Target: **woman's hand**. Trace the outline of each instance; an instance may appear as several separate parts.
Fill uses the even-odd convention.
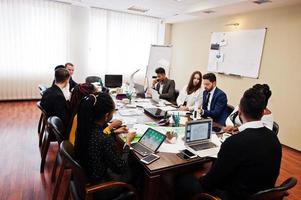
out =
[[[132,141],[133,141],[136,135],[136,132],[128,132],[127,135],[126,144],[130,146]]]
[[[114,131],[115,134],[128,133],[128,128],[124,126],[122,127],[121,127],[115,130]]]
[[[109,125],[111,129],[118,128],[122,125],[122,121],[120,120],[114,120],[109,124],[111,125]]]
[[[184,106],[180,106],[178,110],[183,111],[188,111],[189,110],[188,107]]]

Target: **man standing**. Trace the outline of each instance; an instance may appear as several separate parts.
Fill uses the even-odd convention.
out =
[[[216,76],[212,73],[208,73],[204,75],[203,76],[203,83],[204,87],[203,98],[202,113],[201,113],[203,117],[210,117],[214,120],[213,121],[219,124],[224,126],[226,120],[228,116],[227,107],[227,97],[225,93],[223,91],[216,87]]]
[[[156,69],[157,79],[153,81],[152,86],[153,89],[157,90],[160,95],[159,97],[160,99],[164,99],[170,102],[175,102],[175,84],[174,80],[171,80],[167,78],[165,73],[165,69],[161,67],[160,67]]]
[[[65,67],[69,72],[70,73],[69,88],[70,93],[72,90],[77,84],[72,78],[72,77],[74,73],[74,65],[71,63],[67,63],[66,62]]]

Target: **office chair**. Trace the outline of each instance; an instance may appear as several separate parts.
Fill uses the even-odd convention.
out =
[[[291,177],[286,180],[279,186],[269,189],[261,191],[258,192],[252,195],[248,200],[283,200],[284,198],[285,197],[289,195],[290,194],[286,191],[294,187],[297,183],[297,179],[293,177]],[[220,198],[210,194],[206,193],[202,193],[195,195],[193,199],[196,200],[221,200]]]
[[[115,188],[123,188],[127,189],[127,191],[118,195],[119,196],[114,199],[118,200],[127,199],[139,199],[135,189],[130,185],[126,183],[117,181],[111,181],[94,185],[92,185],[87,182],[87,178],[83,168],[80,165],[74,158],[74,150],[73,145],[68,141],[66,140],[61,143],[60,148],[60,154],[65,163],[69,165],[72,171],[72,177],[68,185],[69,189],[65,194],[65,199],[68,199],[70,194],[74,200],[86,199],[92,199],[94,193],[108,189]]]
[[[37,103],[37,107],[40,109],[41,113],[38,125],[38,129],[39,145],[40,152],[42,155],[42,150],[41,145],[42,147],[42,142],[45,130],[47,123],[47,115],[46,111],[42,108],[41,103],[39,100]]]
[[[275,134],[278,135],[279,129],[279,127],[278,122],[277,124],[274,120],[273,125],[273,129],[272,129]]]
[[[47,87],[40,84],[38,86],[39,91],[41,96],[43,96],[44,93],[47,89]]]
[[[86,76],[85,83],[89,83],[100,82],[102,83],[102,79],[100,77],[96,76],[88,76],[87,78]]]
[[[235,107],[229,104],[227,104],[227,108],[228,116],[232,113],[235,108],[233,108]]]

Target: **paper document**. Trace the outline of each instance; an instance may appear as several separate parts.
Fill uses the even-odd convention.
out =
[[[119,114],[123,116],[132,116],[139,115],[143,115],[143,111],[142,110],[134,109],[121,109],[123,110],[119,110]]]

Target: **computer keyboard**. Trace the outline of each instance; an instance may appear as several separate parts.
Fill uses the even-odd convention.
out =
[[[200,144],[191,146],[189,147],[196,151],[207,149],[217,147],[215,144],[210,142],[211,143],[209,143]]]
[[[143,156],[149,155],[149,154],[153,153],[153,152],[149,150],[140,144],[139,143],[135,143],[133,146],[134,150],[138,153]]]

